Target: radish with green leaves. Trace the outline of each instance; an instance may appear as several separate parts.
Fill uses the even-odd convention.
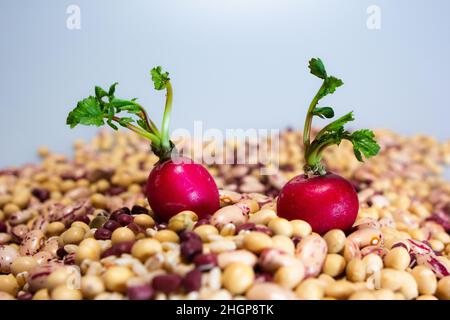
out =
[[[161,67],[157,67],[150,70],[155,90],[166,90],[166,100],[161,129],[160,131],[145,110],[135,99],[127,100],[115,98],[116,82],[107,91],[96,85],[95,90],[95,95],[79,101],[75,109],[70,112],[67,119],[67,123],[72,128],[78,125],[92,125],[100,127],[107,124],[116,131],[120,125],[151,141],[151,150],[160,158],[148,177],[146,188],[146,195],[152,209],[161,221],[167,221],[174,215],[185,210],[192,210],[201,218],[212,214],[219,209],[220,204],[218,188],[213,178],[203,166],[194,162],[188,158],[178,156],[174,145],[169,136],[169,124],[172,107],[173,92],[168,73],[162,71]],[[123,112],[127,116],[120,116]]]
[[[321,234],[333,229],[349,230],[355,221],[359,208],[358,196],[352,184],[341,176],[328,172],[321,162],[324,151],[327,147],[340,144],[342,140],[349,140],[353,145],[354,154],[359,161],[363,161],[363,156],[368,158],[377,154],[380,148],[374,138],[374,133],[366,129],[350,132],[343,128],[346,123],[354,120],[353,111],[347,114],[325,126],[315,137],[311,143],[311,128],[313,117],[328,118],[334,118],[334,110],[330,107],[318,107],[320,100],[326,96],[335,92],[336,88],[340,87],[343,83],[340,79],[328,75],[321,60],[314,58],[309,61],[309,68],[311,73],[324,81],[313,99],[308,109],[304,127],[304,133],[303,138],[305,163],[304,174],[294,177],[282,188],[277,201],[277,212],[279,216],[289,219],[300,219],[309,223],[314,231]]]

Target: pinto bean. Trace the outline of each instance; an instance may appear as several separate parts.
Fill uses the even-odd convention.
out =
[[[19,257],[19,253],[17,249],[10,245],[0,245],[0,273],[10,273],[11,271],[11,266],[15,259]]]
[[[317,276],[320,272],[325,262],[327,254],[327,244],[325,240],[318,235],[314,234],[311,234],[300,241],[297,246],[296,251],[296,256],[304,263],[305,269],[306,277],[313,276]]]
[[[230,223],[234,224],[234,225],[238,226],[246,222],[248,218],[248,213],[242,210],[243,209],[236,205],[227,206],[222,208],[215,212],[211,218],[210,223],[218,228],[219,230],[226,225]]]
[[[36,212],[30,209],[26,209],[28,210],[23,210],[15,212],[10,215],[9,216],[8,220],[11,226],[14,226],[25,223],[32,218],[35,213]]]
[[[257,259],[256,255],[249,251],[245,250],[234,250],[236,251],[232,251],[222,252],[218,254],[217,259],[219,267],[223,269],[227,266],[232,263],[239,262],[246,264],[252,267],[256,266],[257,260]]]
[[[269,272],[274,272],[281,267],[297,267],[301,269],[305,269],[304,263],[298,258],[294,256],[288,254],[276,249],[265,249],[261,254],[259,258],[258,263],[262,270]],[[306,275],[306,269],[305,272]]]
[[[36,292],[41,289],[45,289],[47,286],[47,279],[50,274],[56,270],[63,267],[62,265],[54,263],[46,263],[48,264],[39,265],[29,270],[29,273],[27,281],[31,292]]]
[[[44,244],[45,240],[45,236],[43,232],[40,230],[32,230],[26,234],[19,248],[19,253],[22,255],[33,255],[37,253],[41,248]]]

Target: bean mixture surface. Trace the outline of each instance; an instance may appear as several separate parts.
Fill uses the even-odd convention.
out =
[[[322,235],[314,233],[309,224],[301,220],[290,221],[276,216],[276,195],[287,180],[302,172],[301,133],[287,129],[282,135],[280,153],[280,172],[270,176],[262,176],[258,165],[216,165],[208,167],[220,189],[221,208],[209,218],[199,220],[195,212],[184,210],[165,223],[160,223],[149,207],[142,190],[156,157],[151,153],[147,142],[132,135],[102,131],[89,143],[75,142],[74,159],[39,148],[41,163],[0,171],[0,299],[38,300],[59,299],[294,299],[414,299],[421,300],[450,299],[450,184],[441,177],[445,165],[450,163],[450,141],[441,143],[428,136],[403,137],[388,131],[380,130],[375,133],[382,149],[380,155],[361,164],[353,157],[351,145],[343,141],[337,154],[337,147],[326,151],[325,160],[329,169],[349,179],[358,191],[360,208],[357,220],[351,232],[332,230]]]

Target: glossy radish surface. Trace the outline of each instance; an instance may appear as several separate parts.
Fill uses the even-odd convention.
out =
[[[217,187],[213,178],[205,168],[189,159],[179,156],[175,146],[169,136],[169,127],[173,98],[173,91],[168,72],[164,72],[160,66],[152,69],[150,73],[156,90],[166,90],[165,107],[160,130],[149,116],[144,108],[134,99],[129,100],[116,98],[115,93],[117,83],[112,84],[108,90],[95,86],[95,96],[90,96],[78,102],[76,107],[70,112],[67,118],[67,123],[72,128],[78,125],[89,125],[102,126],[106,124],[116,131],[120,126],[128,129],[151,142],[151,149],[159,160],[149,175],[145,192],[150,206],[160,221],[167,221],[174,215],[185,210],[192,210],[201,218],[211,214],[218,210],[220,205],[219,194]]]
[[[195,212],[200,219],[212,214],[219,209],[220,203],[218,190],[214,179],[202,165],[198,164],[187,158],[182,158],[175,161],[169,160],[157,165],[151,172],[148,179],[146,187],[146,193],[150,206],[160,219],[167,221],[174,215],[185,210],[190,210]]]
[[[319,58],[314,58],[309,61],[309,68],[311,73],[324,81],[309,106],[305,120],[303,139],[305,164],[304,169],[305,173],[295,177],[282,188],[277,201],[277,215],[289,219],[300,219],[309,223],[313,231],[322,234],[332,229],[340,229],[345,231],[351,228],[356,219],[359,208],[358,196],[351,183],[345,179],[335,174],[329,173],[321,162],[324,150],[332,145],[338,145],[344,140],[350,141],[353,145],[354,154],[359,161],[363,161],[363,156],[368,158],[377,154],[380,148],[374,138],[374,133],[366,129],[359,130],[352,132],[345,130],[344,125],[349,122],[354,120],[353,111],[331,122],[320,130],[311,142],[311,128],[313,117],[328,118],[334,118],[334,109],[328,106],[320,108],[319,103],[325,96],[334,93],[337,88],[343,85],[342,80],[328,75],[322,62]]]
[[[317,176],[309,178],[302,175],[293,178],[286,184],[279,195],[277,203],[277,214],[281,217],[291,220],[296,219],[300,219],[309,223],[315,232],[322,234],[332,229],[349,230],[352,226],[358,213],[359,205],[357,194],[353,186],[345,179],[335,174],[328,174],[321,176]]]

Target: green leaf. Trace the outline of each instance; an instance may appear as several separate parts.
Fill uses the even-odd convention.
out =
[[[366,129],[362,129],[354,132],[347,138],[353,143],[354,154],[359,161],[363,161],[362,156],[363,154],[365,158],[369,158],[376,155],[380,151],[380,147],[374,138],[375,137],[374,133],[370,130]]]
[[[309,62],[309,67],[311,74],[312,74],[322,79],[326,79],[327,77],[327,73],[324,65],[320,58],[312,58]]]
[[[323,85],[319,91],[319,100],[326,96],[327,95],[334,93],[336,89],[337,88],[343,85],[343,81],[339,79],[332,76],[325,78]]]
[[[334,110],[330,107],[315,107],[313,111],[313,115],[318,116],[323,119],[326,118],[333,118],[334,116]]]
[[[162,90],[166,88],[166,83],[170,80],[168,72],[163,72],[161,66],[157,66],[151,70],[151,74],[152,80],[154,83],[154,88],[157,90]]]
[[[106,96],[108,96],[108,94],[105,90],[98,86],[95,86],[95,95],[97,99],[101,101],[102,98]]]
[[[147,124],[144,120],[140,119],[139,119],[136,121],[139,126],[143,129],[149,132],[151,131]]]
[[[118,82],[116,82],[112,84],[109,89],[108,95],[110,100],[112,100],[114,97],[116,87],[118,84]]]
[[[124,127],[127,127],[127,125],[134,122],[134,120],[132,118],[128,117],[124,117],[120,119],[119,124]]]
[[[354,117],[353,112],[350,112],[345,115],[337,119],[329,124],[320,131],[323,132],[336,132],[342,129],[345,124],[354,120]]]
[[[118,130],[118,127],[111,121],[113,120],[109,120],[108,118],[107,123],[112,129],[117,130]]]
[[[66,123],[72,128],[73,128],[79,124],[86,125],[91,125],[100,126],[104,125],[104,115],[102,111],[99,103],[95,97],[91,96],[87,98],[78,102],[77,107],[72,110],[68,115]]]

